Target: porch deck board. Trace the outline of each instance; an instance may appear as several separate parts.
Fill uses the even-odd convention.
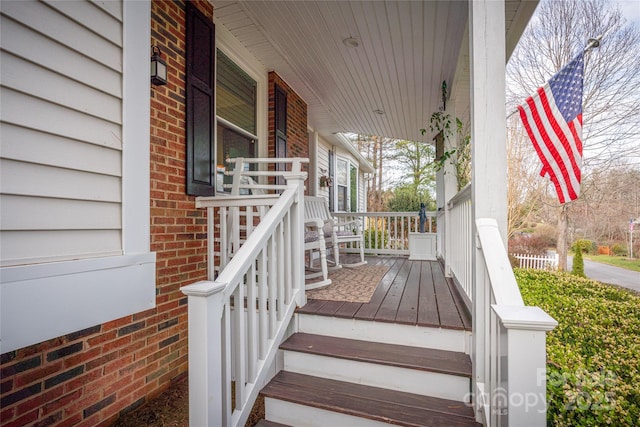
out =
[[[346,302],[334,313],[335,317],[346,318],[350,319],[354,317],[363,304],[359,303]]]
[[[471,314],[469,309],[463,309],[458,311],[464,326],[466,330],[471,330],[472,322]],[[456,306],[463,307],[468,307],[462,295],[458,292],[452,290],[452,295],[454,299]],[[451,289],[455,289],[455,285],[452,278],[446,278],[448,284]]]
[[[375,321],[391,322],[395,322],[398,312],[400,303],[406,284],[409,279],[409,275],[411,268],[410,263],[405,262],[395,278],[374,318]]]
[[[434,283],[432,272],[432,263],[422,263],[419,290],[419,295],[418,304],[421,309],[418,312],[417,324],[421,326],[440,326],[440,323]]]
[[[419,298],[419,286],[405,286],[395,320],[398,323],[412,324],[414,325],[417,323]],[[411,263],[411,269],[406,283],[413,283],[415,282],[420,283],[421,275],[421,265],[416,263]]]
[[[388,263],[390,267],[389,269],[378,285],[371,298],[369,303],[363,304],[356,314],[354,316],[355,319],[366,320],[373,320],[387,294],[387,293],[404,262],[404,258],[390,258],[393,262]]]
[[[436,261],[415,261],[402,257],[374,257],[370,256],[366,258],[370,265],[386,265],[390,268],[380,281],[368,303],[358,303],[309,299],[306,305],[297,311],[303,313],[354,319],[407,324],[462,330],[471,330],[471,316],[463,300],[452,281],[445,278],[441,265]]]
[[[458,308],[455,303],[449,285],[445,279],[444,273],[441,268],[432,268],[432,271],[436,293],[436,298],[438,306],[438,313],[440,317],[440,322],[441,326],[456,329],[465,329],[461,319]]]

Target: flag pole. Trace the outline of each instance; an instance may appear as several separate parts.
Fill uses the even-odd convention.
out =
[[[594,38],[592,38],[588,39],[588,43],[583,52],[585,53],[591,49],[596,48],[600,46],[600,42],[603,36],[602,34]]]
[[[587,46],[584,48],[583,53],[589,52],[592,48],[596,48],[600,46],[600,42],[603,36],[602,34],[594,38],[590,38],[589,37]],[[520,110],[516,109],[510,113],[506,116],[506,119],[508,119],[519,111]]]

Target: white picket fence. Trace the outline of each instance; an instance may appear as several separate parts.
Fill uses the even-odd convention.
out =
[[[559,255],[555,254],[550,256],[541,256],[521,254],[512,254],[515,258],[519,260],[519,268],[539,269],[543,270],[548,269],[557,269],[559,259]]]

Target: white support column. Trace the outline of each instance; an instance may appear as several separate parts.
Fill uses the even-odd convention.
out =
[[[225,380],[222,364],[223,360],[224,347],[222,327],[224,310],[223,291],[226,285],[208,281],[204,281],[180,288],[182,292],[188,296],[188,316],[189,326],[188,330],[189,352],[189,426],[223,425],[224,400],[223,396]]]
[[[471,82],[471,113],[472,169],[472,203],[474,228],[476,218],[493,218],[497,221],[502,239],[506,244],[507,205],[506,194],[506,160],[505,55],[505,8],[504,1],[487,0],[470,0],[469,5],[470,60]],[[473,373],[473,392],[478,393],[479,386],[486,384],[489,371],[488,348],[490,317],[490,293],[489,284],[481,251],[478,247],[474,252],[473,261],[473,284],[472,288],[473,308],[473,340],[472,351]],[[478,399],[475,399],[477,421],[481,420],[480,404]]]
[[[498,372],[502,377],[499,383],[508,385],[506,390],[501,390],[504,396],[492,396],[492,402],[502,401],[509,406],[501,410],[497,409],[498,425],[525,426],[545,426],[547,405],[546,392],[546,332],[553,329],[557,326],[558,322],[538,307],[508,306],[501,306],[493,305],[493,310],[499,321],[500,327],[500,338],[501,348],[497,356],[499,363]]]

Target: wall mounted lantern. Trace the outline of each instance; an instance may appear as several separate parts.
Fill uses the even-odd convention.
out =
[[[165,61],[161,57],[161,49],[157,46],[152,46],[152,50],[150,74],[151,83],[158,86],[167,84],[167,66]]]

